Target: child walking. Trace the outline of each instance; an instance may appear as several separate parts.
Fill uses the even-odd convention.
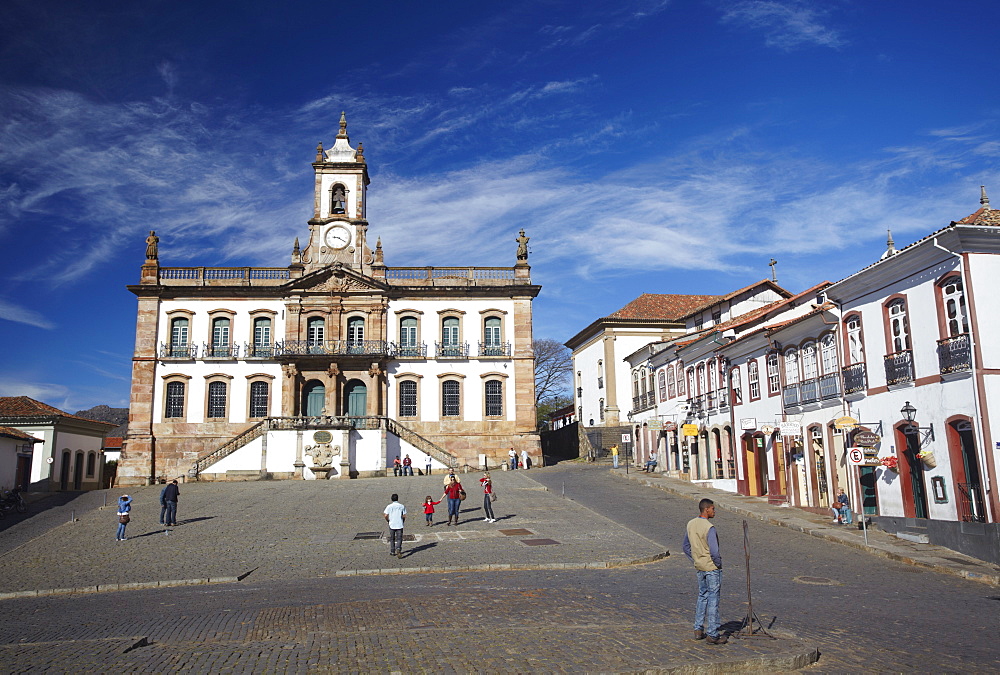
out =
[[[128,495],[122,495],[118,501],[118,507],[117,514],[119,518],[119,523],[115,541],[122,541],[126,540],[125,530],[130,519],[129,513],[131,509],[132,498]]]
[[[432,526],[433,524],[434,506],[440,504],[440,501],[433,501],[431,496],[427,496],[424,503],[424,510],[426,521],[426,526]]]

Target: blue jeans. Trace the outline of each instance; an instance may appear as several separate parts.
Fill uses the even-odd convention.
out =
[[[412,476],[414,475],[413,470],[411,465],[405,465],[403,468],[403,476],[408,476],[406,475]]]
[[[511,470],[516,470],[517,468],[517,461],[516,457],[512,457],[510,460],[510,466]]]
[[[720,624],[719,615],[719,604],[721,591],[722,569],[712,571],[697,571],[699,588],[694,625],[695,631],[703,628],[709,637],[718,637]]]
[[[619,464],[618,463],[618,455],[616,454],[617,455],[613,455],[613,466],[614,468],[618,468]]]
[[[166,508],[165,523],[167,525],[176,525],[176,516],[177,502],[173,501],[167,501],[165,507]]]
[[[457,522],[460,510],[461,499],[457,498],[453,499],[448,497],[448,511],[449,517],[454,516]]]
[[[117,529],[116,539],[125,539],[125,532],[127,525],[126,523],[119,523],[118,530]]]
[[[495,519],[494,513],[492,507],[491,498],[491,494],[484,494],[484,504],[483,508],[486,517],[490,519]]]
[[[403,529],[389,529],[389,545],[391,554],[400,553],[402,552],[403,533]]]

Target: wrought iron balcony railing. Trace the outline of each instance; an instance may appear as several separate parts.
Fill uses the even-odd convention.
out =
[[[244,343],[243,349],[244,359],[269,359],[274,357],[274,345],[270,344],[252,344]]]
[[[842,369],[842,373],[844,380],[844,388],[845,394],[851,394],[867,390],[866,366],[864,362],[860,362],[846,367]]]
[[[164,359],[196,359],[198,350],[196,345],[185,344],[169,344],[161,343],[159,354],[159,358]]]
[[[809,378],[799,383],[799,402],[803,404],[817,401],[819,398],[819,391],[818,378]]]
[[[487,343],[478,343],[478,355],[481,357],[509,357],[511,352],[510,347],[510,343],[495,344]]]
[[[426,358],[427,354],[427,347],[426,343],[422,343],[415,345],[410,344],[404,345],[394,346],[395,354],[396,358]]]
[[[304,340],[287,340],[274,343],[274,357],[293,356],[348,356],[352,355],[363,356],[389,356],[389,345],[386,341],[376,340],[355,341],[351,340],[324,340],[320,341]]]
[[[234,345],[213,345],[203,344],[201,350],[202,359],[234,359],[238,357],[239,353],[239,347]]]
[[[939,340],[937,348],[940,372],[944,374],[971,370],[971,352],[969,334],[964,333],[959,335]]]
[[[914,380],[914,373],[912,355],[912,350],[905,350],[887,355],[884,358],[884,363],[887,385],[893,385],[901,383],[910,382]]]
[[[435,352],[436,358],[468,358],[469,354],[469,346],[467,342],[456,344],[443,344],[435,341]]]
[[[840,390],[839,377],[835,372],[821,376],[819,380],[820,398],[824,400],[839,396]]]
[[[798,383],[790,384],[783,387],[783,403],[784,407],[795,406],[801,404],[800,391],[800,387]]]

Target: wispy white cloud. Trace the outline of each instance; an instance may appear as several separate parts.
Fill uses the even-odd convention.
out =
[[[0,396],[26,396],[43,402],[60,401],[64,400],[69,391],[66,386],[57,384],[35,382],[6,378],[0,378]]]
[[[767,46],[790,50],[805,45],[815,45],[837,49],[845,44],[845,40],[836,29],[826,24],[829,14],[829,9],[812,2],[792,0],[742,0],[723,6],[722,22],[764,33]]]
[[[10,321],[49,330],[56,328],[55,324],[38,312],[15,304],[0,298],[0,319],[4,319]]]

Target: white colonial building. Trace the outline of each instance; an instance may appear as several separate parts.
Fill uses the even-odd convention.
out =
[[[532,301],[541,288],[531,283],[526,236],[516,237],[517,259],[513,267],[387,267],[380,239],[371,247],[366,217],[367,165],[360,145],[351,147],[343,115],[333,148],[318,148],[314,163],[315,193],[306,246],[295,243],[288,268],[160,267],[158,239],[151,231],[140,283],[129,287],[139,301],[128,436],[118,472],[118,482],[135,483],[185,474],[203,479],[306,478],[379,474],[398,456],[410,455],[417,468],[428,454],[436,466],[501,464],[511,446],[541,462],[535,424],[532,339]]]

